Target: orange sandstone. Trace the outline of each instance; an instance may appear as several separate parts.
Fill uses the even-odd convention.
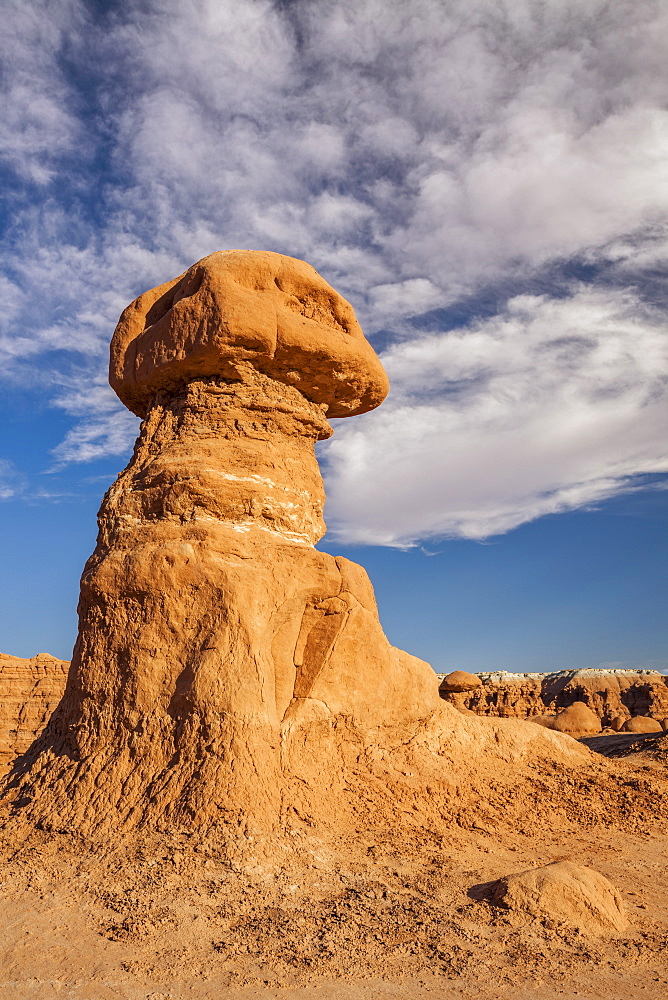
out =
[[[587,733],[600,732],[601,728],[600,721],[593,711],[583,702],[577,701],[558,713],[554,719],[553,730],[568,733]]]
[[[448,693],[458,693],[470,691],[475,689],[481,687],[481,681],[477,676],[468,672],[460,670],[456,670],[444,676],[439,686],[439,691],[441,694]]]
[[[616,717],[643,716],[664,717],[668,711],[668,677],[651,670],[611,669],[578,669],[560,671],[553,673],[512,673],[504,671],[484,672],[476,675],[482,684],[461,695],[452,695],[442,688],[441,696],[452,702],[470,709],[477,714],[514,718],[526,718],[543,715],[547,712],[553,714],[577,701],[585,703],[598,717],[603,726],[609,726]]]
[[[0,763],[4,764],[11,761],[18,754],[25,752],[43,728],[62,696],[70,663],[42,652],[29,660],[0,653]]]
[[[622,732],[640,733],[663,732],[663,727],[660,721],[648,717],[634,716],[624,722],[621,728]]]
[[[594,937],[620,934],[626,929],[628,922],[620,893],[603,875],[589,868],[566,861],[562,861],[508,876],[499,880],[493,888],[492,899],[496,905],[525,914],[541,922],[548,919],[566,924]]]
[[[110,381],[124,403],[144,418],[132,459],[102,500],[97,547],[83,570],[79,608],[79,632],[65,695],[47,728],[11,776],[5,797],[31,823],[108,838],[138,827],[253,834],[317,827],[341,831],[354,822],[401,822],[438,824],[462,810],[458,789],[469,782],[468,747],[475,747],[477,773],[498,773],[499,762],[513,758],[518,782],[541,757],[576,767],[590,751],[540,728],[463,716],[439,699],[436,677],[427,663],[391,646],[381,629],[370,579],[360,566],[312,547],[324,532],[324,492],[313,445],[332,434],[326,417],[363,413],[383,401],[387,378],[348,305],[308,264],[275,254],[232,251],[209,255],[179,278],[142,295],[124,311],[111,343]]]
[[[211,375],[238,381],[238,362],[248,361],[256,371],[289,386],[295,386],[306,399],[323,407],[329,417],[343,417],[368,411],[383,401],[390,386],[383,368],[363,334],[352,308],[307,262],[270,252],[234,250],[214,253],[196,263],[181,276],[139,296],[121,315],[111,346],[110,383],[124,403],[139,416],[145,417],[159,390],[175,391],[190,381]]]

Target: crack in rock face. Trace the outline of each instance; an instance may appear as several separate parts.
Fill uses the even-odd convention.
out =
[[[568,748],[555,735],[531,726],[505,736],[461,715],[438,698],[437,679],[427,663],[391,646],[382,630],[369,577],[360,566],[312,547],[324,533],[324,489],[313,446],[332,433],[326,417],[360,414],[380,404],[388,389],[387,377],[348,304],[309,265],[277,253],[234,251],[211,254],[175,280],[143,294],[123,312],[111,344],[110,382],[125,404],[144,419],[132,458],[101,502],[97,546],[82,572],[78,635],[64,696],[42,735],[14,766],[3,799],[32,826],[110,839],[135,829],[283,833],[293,824],[339,832],[375,822],[443,823],[458,795],[444,764],[453,735],[498,760],[512,752],[521,757],[530,745],[551,759],[578,762],[585,750]]]

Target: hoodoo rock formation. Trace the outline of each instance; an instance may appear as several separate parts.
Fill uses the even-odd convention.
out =
[[[343,828],[349,816],[374,809],[387,823],[394,810],[413,820],[449,814],[457,807],[458,788],[449,775],[453,740],[476,746],[479,768],[487,756],[523,759],[579,764],[590,753],[562,736],[537,728],[463,717],[439,699],[436,678],[428,664],[391,646],[381,629],[370,579],[361,567],[313,548],[324,532],[324,492],[313,445],[332,434],[327,418],[361,414],[380,404],[388,389],[385,373],[357,323],[353,310],[308,264],[273,252],[230,251],[211,254],[176,279],[142,295],[123,312],[111,345],[110,382],[125,404],[144,419],[132,459],[102,501],[97,546],[82,574],[79,633],[64,699],[43,734],[11,774],[4,796],[31,823],[103,836],[136,826],[271,832],[297,826]]]
[[[600,721],[595,713],[584,703],[580,701],[577,701],[557,713],[552,726],[556,731],[571,733],[592,733],[599,732],[601,728]]]
[[[620,732],[641,733],[662,732],[663,728],[662,723],[658,720],[646,717],[639,716],[635,716],[626,720],[622,726]]]

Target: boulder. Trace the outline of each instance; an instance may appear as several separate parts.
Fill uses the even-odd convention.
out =
[[[648,717],[636,716],[625,721],[622,727],[621,731],[631,733],[642,733],[663,732],[662,724],[657,720]]]
[[[176,393],[189,382],[213,376],[239,381],[239,362],[247,362],[257,372],[296,390],[308,401],[322,407],[329,417],[342,417],[367,412],[383,401],[390,387],[387,376],[371,345],[366,340],[351,305],[306,262],[273,252],[232,250],[210,254],[190,267],[184,274],[139,296],[122,313],[111,344],[110,383],[124,404],[138,416],[146,417],[158,392]]]
[[[501,878],[492,889],[492,902],[496,905],[512,911],[523,913],[534,919],[542,921],[548,919],[569,925],[585,934],[595,936],[609,936],[623,933],[628,924],[623,902],[619,892],[604,876],[592,869],[565,861],[561,861]]]
[[[600,732],[601,728],[600,720],[584,702],[575,702],[574,704],[564,709],[557,714],[552,727],[555,731],[567,733],[587,733]]]
[[[481,681],[476,675],[460,670],[456,670],[444,676],[439,686],[439,693],[442,695],[452,693],[458,693],[471,691],[481,687]]]
[[[619,715],[613,718],[610,724],[610,728],[616,732],[620,732],[627,720],[626,716]]]

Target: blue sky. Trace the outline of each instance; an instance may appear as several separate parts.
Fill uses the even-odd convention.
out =
[[[107,2],[8,0],[3,17],[0,169],[5,194],[0,251],[1,504],[4,573],[0,649],[23,656],[45,649],[68,657],[74,635],[78,576],[95,540],[94,516],[103,490],[128,459],[137,425],[105,383],[108,342],[121,309],[140,291],[171,278],[215,248],[272,249],[308,260],[350,300],[391,376],[392,392],[381,409],[343,422],[320,452],[328,494],[326,548],[362,561],[371,571],[389,638],[441,667],[545,669],[606,664],[666,666],[665,502],[668,465],[666,286],[668,194],[668,9],[660,2],[405,0],[179,0]]]

